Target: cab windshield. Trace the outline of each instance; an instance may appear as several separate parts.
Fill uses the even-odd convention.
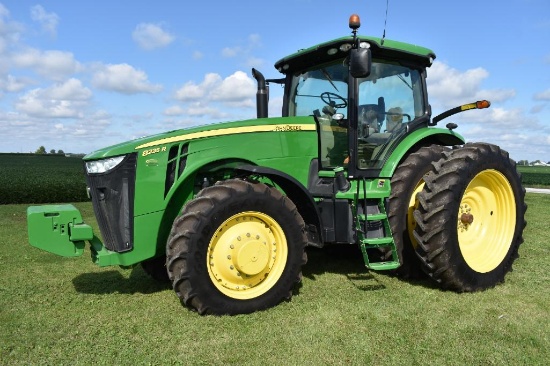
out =
[[[397,64],[373,61],[370,75],[366,78],[358,79],[358,98],[357,169],[381,168],[386,159],[393,150],[395,141],[399,140],[407,131],[407,126],[414,123],[417,118],[423,116],[425,112],[423,89],[419,71]],[[323,67],[308,70],[293,77],[289,102],[289,116],[303,116],[314,115],[319,123],[320,131],[320,151],[321,167],[328,168],[347,165],[349,160],[348,151],[348,119],[348,67],[341,62]]]

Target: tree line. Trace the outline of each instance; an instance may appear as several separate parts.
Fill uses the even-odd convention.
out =
[[[545,163],[541,160],[537,160],[530,162],[526,160],[520,160],[516,163],[519,165],[526,166],[538,164],[545,164],[550,165],[550,161],[546,163]]]
[[[44,146],[40,146],[35,152],[35,154],[47,154],[46,148]],[[51,149],[49,153],[52,154],[64,154],[64,151],[60,149],[56,151],[55,149]]]

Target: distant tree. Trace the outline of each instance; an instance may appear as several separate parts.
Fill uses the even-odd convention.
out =
[[[529,165],[529,162],[526,160],[519,160],[518,163],[518,165],[524,166]]]
[[[64,154],[64,151],[60,149],[57,151],[57,154]]]
[[[50,152],[50,154],[56,154],[56,150],[55,149],[51,149]]]
[[[35,152],[35,154],[46,154],[46,150],[44,146],[40,146]]]

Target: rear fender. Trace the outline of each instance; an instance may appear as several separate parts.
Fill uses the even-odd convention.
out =
[[[422,128],[412,132],[401,141],[398,146],[389,157],[380,173],[380,178],[391,178],[400,162],[411,152],[422,146],[427,146],[432,144],[436,144],[444,146],[461,145],[465,143],[465,139],[459,134],[449,129],[431,128]]]

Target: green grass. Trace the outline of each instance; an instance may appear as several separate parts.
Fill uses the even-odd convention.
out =
[[[58,257],[31,247],[27,242],[25,205],[5,205],[0,207],[0,365],[25,365],[36,364],[69,365],[105,364],[130,365],[138,364],[227,365],[543,365],[550,359],[550,300],[548,263],[550,252],[547,240],[550,217],[550,195],[528,194],[527,226],[520,255],[505,283],[483,293],[459,294],[439,290],[426,281],[406,282],[383,274],[366,271],[356,247],[309,250],[309,261],[304,270],[304,281],[292,300],[269,310],[248,315],[229,317],[201,316],[181,306],[171,288],[150,279],[139,266],[130,270],[97,267],[91,263],[88,250],[82,257],[70,259]],[[90,203],[77,203],[86,221],[96,226]]]

